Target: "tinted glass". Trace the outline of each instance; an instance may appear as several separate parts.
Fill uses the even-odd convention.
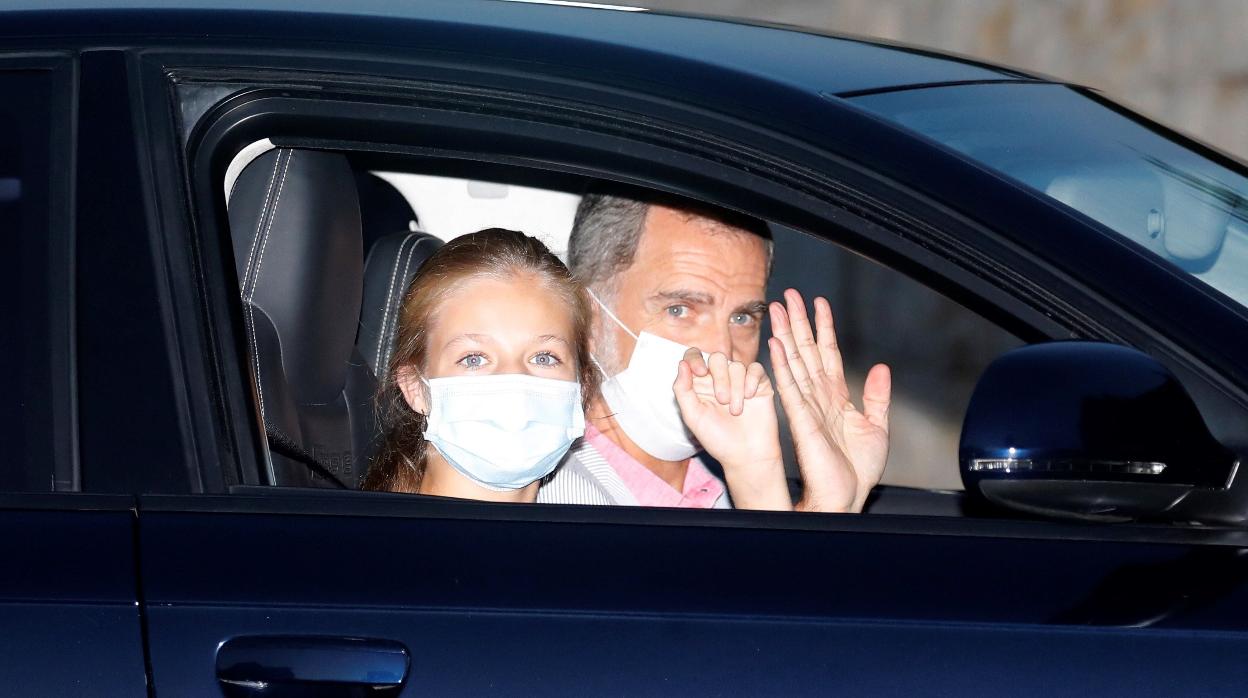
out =
[[[854,102],[936,140],[1083,213],[1174,264],[1248,307],[1248,178],[1068,87],[1053,85],[994,84],[912,90],[859,97]]]
[[[0,459],[0,490],[52,490],[53,465],[63,448],[58,439],[70,440],[68,434],[58,434],[57,408],[59,388],[64,382],[53,371],[64,355],[64,347],[52,347],[54,337],[60,336],[64,326],[54,311],[53,280],[63,278],[65,259],[58,259],[60,270],[55,269],[52,257],[53,240],[59,236],[53,229],[52,194],[54,173],[52,131],[53,80],[51,71],[0,71],[0,195],[0,257],[5,265],[0,277],[0,314],[7,328],[0,335],[0,378],[5,388],[0,394],[0,440],[4,445]]]

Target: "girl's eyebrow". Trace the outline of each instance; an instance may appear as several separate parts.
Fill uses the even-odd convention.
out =
[[[480,344],[487,342],[490,338],[488,335],[476,333],[464,333],[451,338],[444,346],[444,348],[450,347],[457,344],[467,343]]]
[[[564,338],[553,334],[544,334],[536,337],[539,343],[556,342],[561,343],[568,346],[572,346],[570,342]]]
[[[444,346],[445,349],[458,344],[484,344],[489,343],[493,339],[490,335],[477,333],[464,333],[451,338]],[[554,342],[563,344],[570,347],[571,343],[566,339],[558,335],[552,334],[542,334],[535,337],[535,341],[539,343],[547,343]]]

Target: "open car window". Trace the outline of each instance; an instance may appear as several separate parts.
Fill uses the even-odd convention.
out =
[[[775,223],[769,225],[774,241],[775,256],[767,290],[768,301],[781,299],[786,288],[796,288],[810,299],[823,295],[831,303],[852,389],[859,392],[872,364],[887,363],[894,372],[893,425],[889,462],[882,484],[923,489],[959,490],[963,487],[956,467],[959,431],[975,382],[992,359],[1023,343],[1015,336],[960,305],[897,272],[854,253],[830,241]],[[561,186],[565,189],[542,189],[540,180],[529,185],[407,172],[378,172],[372,174],[395,186],[418,216],[417,227],[444,240],[488,227],[513,227],[539,237],[564,259],[579,196],[575,181],[545,182],[548,186]],[[780,429],[790,477],[797,479],[796,459],[787,429]],[[771,373],[769,358],[764,350],[759,357]],[[770,336],[770,325],[763,325],[763,338]]]
[[[269,447],[261,484],[358,488],[362,482],[379,439],[374,400],[377,383],[389,366],[401,297],[423,261],[443,242],[491,226],[518,229],[537,237],[564,259],[580,195],[591,183],[591,179],[521,168],[474,168],[464,164],[439,166],[395,158],[381,164],[368,155],[273,147],[255,154],[227,189],[234,250],[248,340],[247,364],[255,376]],[[766,290],[767,301],[781,299],[785,288],[798,288],[809,300],[821,295],[831,302],[852,396],[859,401],[868,367],[881,362],[891,365],[894,379],[890,457],[882,485],[944,492],[961,489],[957,449],[961,419],[976,379],[991,359],[1022,342],[976,314],[898,273],[814,235],[771,223],[775,259]],[[801,481],[787,423],[781,410],[780,433],[792,495],[801,495]],[[818,233],[834,240],[838,233],[831,225]],[[762,340],[772,335],[763,313]],[[765,348],[758,357],[772,372]],[[890,502],[883,510],[905,512]]]

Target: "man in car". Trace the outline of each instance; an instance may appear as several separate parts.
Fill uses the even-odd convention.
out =
[[[781,403],[786,412],[804,486],[798,509],[810,511],[860,511],[871,488],[879,481],[887,456],[891,377],[886,365],[873,366],[866,379],[861,410],[850,399],[827,300],[816,298],[813,330],[802,297],[793,288],[786,291],[783,304],[764,302],[773,251],[769,231],[762,221],[685,199],[618,186],[591,191],[580,203],[569,243],[569,265],[595,298],[594,356],[604,377],[601,394],[589,408],[584,444],[573,450],[539,493],[540,502],[722,508],[790,509],[780,456],[774,402],[757,359],[763,313],[770,313],[773,336],[768,342]],[[690,411],[702,408],[690,395],[701,394],[710,416],[700,420],[697,439],[687,427]],[[696,454],[703,451],[719,458],[728,486],[709,471]],[[682,357],[690,367],[679,369],[686,393],[678,406],[673,386]],[[754,399],[745,399],[761,383],[763,388]]]

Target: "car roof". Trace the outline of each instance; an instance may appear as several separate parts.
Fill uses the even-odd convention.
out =
[[[428,0],[421,2],[396,2],[392,0],[114,0],[14,0],[1,11],[6,42],[16,37],[73,36],[107,38],[129,37],[141,42],[146,38],[281,38],[293,37],[342,43],[378,43],[377,34],[369,30],[380,21],[390,26],[384,43],[400,42],[417,49],[478,30],[486,40],[466,47],[477,53],[504,50],[510,55],[524,55],[528,44],[554,41],[609,55],[614,50],[641,51],[658,59],[668,56],[819,93],[838,96],[929,84],[1038,79],[1019,71],[924,49],[793,28],[679,14],[505,0]],[[624,61],[613,69],[625,72],[631,67]]]

